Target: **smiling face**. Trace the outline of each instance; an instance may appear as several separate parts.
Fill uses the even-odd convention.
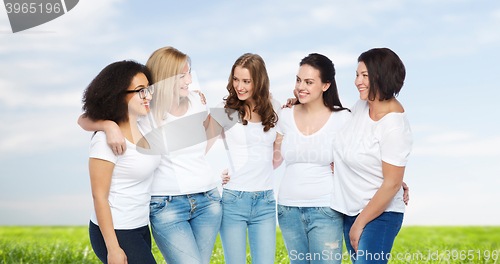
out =
[[[191,70],[188,62],[186,62],[184,67],[181,73],[178,77],[179,95],[180,98],[187,97],[189,94],[189,85],[192,83]]]
[[[358,66],[356,72],[355,86],[356,86],[360,94],[360,99],[363,100],[368,101],[369,89],[370,86],[369,81],[369,77],[367,68],[364,62],[362,62],[362,61],[358,63]]]
[[[320,71],[309,65],[303,64],[299,69],[296,79],[295,91],[301,104],[305,104],[313,101],[322,99],[323,92],[329,89],[330,83],[322,83],[320,76]]]
[[[249,70],[240,66],[236,66],[234,70],[233,81],[233,86],[237,95],[239,100],[243,101],[247,100],[251,100],[254,91],[253,82]]]
[[[141,99],[138,92],[134,93],[129,93],[126,98],[128,102],[128,107],[129,115],[147,115],[149,112],[149,103],[152,98],[151,94],[149,92],[144,99]],[[130,91],[138,91],[147,88],[149,85],[148,79],[146,77],[143,73],[137,73],[133,78],[130,85],[127,90]]]

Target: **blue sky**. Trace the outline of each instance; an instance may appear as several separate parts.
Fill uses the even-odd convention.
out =
[[[414,149],[406,169],[405,180],[411,187],[411,200],[405,216],[405,225],[500,225],[500,166],[500,139],[497,103],[500,93],[496,80],[500,55],[500,4],[496,1],[445,0],[398,1],[394,0],[362,1],[199,1],[189,2],[155,1],[85,0],[65,15],[38,27],[13,34],[3,4],[0,8],[0,112],[0,225],[84,225],[88,223],[92,203],[87,166],[90,133],[82,131],[75,122],[81,113],[81,95],[86,86],[105,65],[118,60],[131,59],[144,63],[153,51],[164,46],[173,46],[190,55],[202,90],[207,97],[209,106],[214,106],[222,100],[231,66],[236,59],[245,52],[257,53],[263,57],[267,65],[274,97],[282,102],[291,96],[299,60],[311,52],[323,53],[335,62],[340,97],[345,106],[350,107],[359,98],[354,83],[357,55],[373,47],[389,47],[401,57],[407,69],[407,79],[399,97],[409,117],[414,137]],[[208,157],[216,174],[227,165],[222,145],[218,143]],[[278,184],[284,170],[283,166],[275,172]]]

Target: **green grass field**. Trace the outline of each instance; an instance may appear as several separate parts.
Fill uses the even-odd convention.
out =
[[[500,227],[403,227],[396,240],[392,253],[392,260],[388,263],[500,263],[497,259],[500,251]],[[0,228],[0,263],[99,263],[92,250],[89,242],[87,227],[16,227],[6,226]],[[277,235],[276,263],[289,263],[287,253],[279,229]],[[224,263],[221,243],[218,238],[212,257],[211,263]],[[158,263],[165,263],[158,249],[153,245],[153,252]],[[250,264],[250,255],[246,258]],[[342,261],[349,264],[351,261]]]

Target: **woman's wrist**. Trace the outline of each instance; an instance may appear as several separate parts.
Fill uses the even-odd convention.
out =
[[[108,120],[104,120],[102,124],[103,131],[107,133],[111,131],[111,130],[115,128],[119,128],[119,127],[114,121]]]

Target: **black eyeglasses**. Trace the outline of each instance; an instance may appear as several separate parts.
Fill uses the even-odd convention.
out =
[[[143,99],[147,97],[148,93],[152,95],[153,95],[154,91],[154,87],[152,84],[151,86],[137,90],[129,90],[125,92],[128,93],[139,93],[140,100],[141,99]]]

